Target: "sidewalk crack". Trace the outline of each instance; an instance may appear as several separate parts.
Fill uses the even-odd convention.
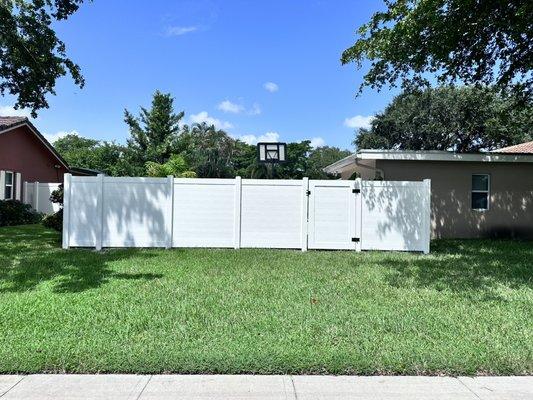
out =
[[[26,376],[22,376],[17,382],[10,387],[3,393],[0,394],[0,398],[3,397],[14,388],[21,382],[25,379]]]
[[[483,400],[482,397],[481,397],[475,392],[467,385],[464,383],[460,377],[456,377],[455,379],[456,379],[469,391],[478,399]]]
[[[298,396],[296,390],[294,379],[293,375],[290,375],[290,377],[293,389],[294,395],[294,399],[297,400],[298,400]]]
[[[144,391],[148,385],[151,380],[153,376],[154,375],[150,375],[148,379],[142,388],[140,392],[136,398],[135,400],[139,400],[141,397]]]

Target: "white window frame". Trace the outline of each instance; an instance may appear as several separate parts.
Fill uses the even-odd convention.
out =
[[[491,182],[491,178],[490,174],[479,173],[475,173],[471,175],[471,208],[472,210],[477,211],[484,212],[489,210],[490,208],[490,204]],[[487,195],[487,208],[473,208],[472,205],[472,200],[473,196],[472,195],[474,193],[482,193]],[[487,186],[487,190],[475,190],[473,187],[473,180],[474,176],[486,176],[487,178],[488,185]]]
[[[4,199],[7,200],[13,200],[15,196],[14,192],[15,186],[15,173],[12,171],[5,171],[5,181],[3,189],[4,191]],[[7,187],[11,187],[11,197],[7,197],[6,193],[6,189]],[[11,174],[12,179],[11,180],[11,184],[7,184],[7,178],[8,174]]]

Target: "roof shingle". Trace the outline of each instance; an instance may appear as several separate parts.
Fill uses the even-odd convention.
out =
[[[14,116],[0,116],[0,129],[5,129],[17,124],[21,123],[26,121],[28,119],[26,117]]]
[[[495,150],[494,152],[499,153],[529,154],[533,154],[533,141],[529,141],[531,142],[527,142]]]

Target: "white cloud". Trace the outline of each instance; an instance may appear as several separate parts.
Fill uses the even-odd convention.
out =
[[[344,121],[344,126],[357,129],[358,128],[370,128],[370,127],[372,120],[376,117],[372,116],[367,116],[357,115],[355,116],[350,118],[346,118]]]
[[[234,103],[229,100],[225,100],[217,105],[217,109],[227,113],[239,114],[246,111],[247,115],[259,115],[262,111],[258,103],[254,103],[250,109],[247,108],[241,104]]]
[[[69,131],[59,131],[53,134],[49,134],[45,133],[44,136],[48,141],[48,142],[53,143],[59,139],[60,139],[68,135],[72,135],[79,136],[79,134],[76,130],[73,130]]]
[[[203,111],[196,114],[192,114],[189,119],[191,123],[200,123],[204,122],[210,125],[214,125],[218,129],[229,129],[233,128],[233,124],[227,121],[223,121],[213,117],[209,116],[207,111]]]
[[[323,138],[319,137],[316,137],[311,139],[311,144],[310,142],[311,147],[315,148],[324,146],[325,145],[325,141]]]
[[[279,89],[279,87],[276,83],[272,82],[267,82],[263,84],[264,89],[272,93],[275,92],[277,92]]]
[[[0,106],[0,116],[15,116],[30,117],[30,111],[25,109],[16,109],[12,106],[4,105],[6,106]]]
[[[268,132],[264,134],[259,136],[253,135],[245,135],[238,137],[238,139],[248,144],[253,145],[257,144],[259,142],[279,142],[280,136],[277,132]]]
[[[224,100],[226,101],[223,101],[217,105],[217,109],[227,113],[232,113],[236,114],[240,113],[245,110],[243,105],[232,103],[232,102],[228,100]]]
[[[198,26],[168,26],[166,30],[166,36],[179,36],[184,35],[188,33],[194,32],[198,30]]]
[[[258,103],[254,103],[252,107],[248,112],[249,115],[257,115],[261,114],[262,111],[260,105]]]

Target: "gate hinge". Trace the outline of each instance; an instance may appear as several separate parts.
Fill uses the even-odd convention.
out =
[[[311,191],[309,190],[308,191],[307,189],[306,194],[308,197],[311,193]]]
[[[352,189],[352,193],[356,193],[354,194],[360,193],[360,189]]]
[[[352,238],[352,240],[351,238],[352,242],[359,242],[360,240],[360,238]]]

